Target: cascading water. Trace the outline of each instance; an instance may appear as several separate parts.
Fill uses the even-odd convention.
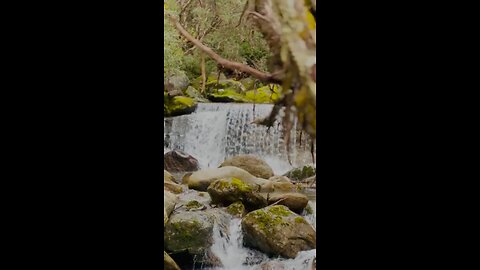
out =
[[[197,111],[191,114],[168,118],[164,118],[164,152],[175,149],[181,150],[198,159],[201,168],[207,168],[218,167],[226,158],[241,154],[252,154],[265,160],[272,168],[276,175],[281,175],[295,167],[313,163],[311,152],[311,141],[300,135],[295,123],[290,136],[290,164],[287,153],[282,127],[277,123],[269,130],[263,126],[252,124],[253,120],[270,115],[273,106],[268,104],[257,104],[254,109],[253,104],[242,104],[204,103],[198,105]],[[198,268],[200,269],[223,270],[262,270],[261,264],[267,262],[282,265],[277,269],[292,270],[310,270],[316,255],[316,249],[298,253],[295,259],[270,258],[266,255],[258,251],[243,246],[243,239],[240,219],[232,219],[227,229],[215,225],[213,238],[214,242],[210,250],[221,260],[222,268]],[[309,203],[313,212],[305,216],[308,222],[316,229],[316,202],[314,196]]]
[[[241,154],[252,154],[262,158],[271,166],[275,173],[281,175],[296,166],[313,163],[310,140],[306,139],[305,133],[300,139],[300,133],[296,131],[296,123],[291,133],[290,154],[291,166],[288,160],[286,147],[281,126],[276,123],[274,127],[269,130],[264,126],[252,124],[253,119],[268,116],[272,108],[271,104],[256,104],[254,112],[252,104],[241,104],[203,103],[198,105],[196,112],[192,114],[164,119],[164,152],[174,149],[181,150],[197,158],[201,168],[218,167],[226,158]]]

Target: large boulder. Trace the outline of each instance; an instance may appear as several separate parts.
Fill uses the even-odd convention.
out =
[[[195,171],[199,169],[199,164],[197,159],[190,155],[182,151],[178,150],[174,150],[168,152],[164,154],[164,169],[170,172],[188,172]]]
[[[258,178],[252,175],[248,172],[240,168],[231,166],[226,166],[219,168],[213,168],[205,169],[194,172],[190,174],[186,174],[183,178],[183,183],[188,185],[189,188],[201,191],[206,191],[210,184],[217,180],[229,178],[234,177],[239,179],[249,184],[262,186],[263,185],[269,183],[269,181],[264,179]]]
[[[225,160],[220,166],[221,167],[228,166],[232,166],[240,168],[245,170],[254,176],[260,178],[267,179],[275,175],[274,174],[272,168],[263,160],[253,155],[240,155],[232,157]]]
[[[164,251],[164,269],[167,270],[181,270],[180,268],[172,258]]]
[[[251,212],[242,219],[242,228],[244,235],[244,240],[246,245],[257,249],[270,255],[277,256],[279,255],[288,258],[295,258],[298,252],[306,250],[316,249],[316,234],[314,228],[302,217],[292,212],[285,206],[279,205],[271,206]]]
[[[301,167],[292,169],[283,175],[287,177],[290,179],[295,182],[304,180],[315,175],[316,175],[316,170],[313,166],[309,165],[306,165]]]
[[[207,190],[210,195],[213,204],[225,206],[229,206],[231,204],[239,201],[243,203],[248,210],[253,210],[261,208],[267,206],[267,200],[263,196],[258,193],[260,187],[258,186],[248,184],[237,178],[231,178],[229,179],[223,179],[214,181],[208,188]]]
[[[308,203],[308,198],[306,195],[299,193],[294,193],[290,192],[288,193],[277,193],[269,194],[268,200],[268,204],[271,204],[278,203],[278,205],[282,205],[286,206],[292,211],[296,213],[301,214],[307,205]]]
[[[213,243],[213,230],[215,222],[219,224],[226,224],[230,218],[226,212],[219,209],[211,209],[204,211],[183,211],[175,212],[170,218],[165,227],[164,234],[164,241],[166,250],[176,253],[182,252],[186,252],[191,255],[204,255],[209,249]]]

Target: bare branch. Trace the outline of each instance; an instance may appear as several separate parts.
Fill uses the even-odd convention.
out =
[[[172,22],[179,33],[192,43],[207,55],[214,60],[221,66],[228,69],[235,71],[240,71],[248,74],[264,82],[281,84],[282,81],[279,75],[275,76],[269,73],[263,72],[241,63],[230,61],[224,58],[217,54],[211,49],[203,44],[202,42],[195,38],[186,31],[176,18],[169,14],[165,14]]]

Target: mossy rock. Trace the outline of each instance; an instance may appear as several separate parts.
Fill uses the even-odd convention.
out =
[[[233,177],[240,179],[244,182],[254,185],[263,185],[270,182],[268,180],[257,178],[246,171],[240,168],[232,166],[226,166],[219,168],[212,168],[204,169],[190,173],[185,174],[183,178],[183,183],[187,185],[191,189],[199,191],[206,191],[210,184],[217,180],[223,179],[227,179]]]
[[[277,85],[272,85],[274,90],[273,92],[268,85],[262,87],[255,90],[250,90],[246,92],[245,93],[245,97],[252,102],[259,103],[274,103],[279,100],[280,96],[278,93],[280,93],[279,88]]]
[[[305,165],[305,166],[293,169],[283,175],[294,181],[301,181],[313,176],[316,175],[316,170],[313,166],[309,165]]]
[[[204,97],[203,96],[200,92],[200,91],[195,88],[191,86],[187,86],[189,87],[184,91],[184,94],[188,97],[192,98],[197,102],[202,103],[209,102],[209,100]]]
[[[187,252],[192,255],[201,255],[212,245],[213,241],[212,237],[214,221],[213,217],[204,212],[201,211],[197,212],[184,212],[176,213],[170,217],[168,223],[166,224],[164,232],[165,248],[172,252]]]
[[[232,102],[241,103],[246,103],[250,102],[250,100],[246,98],[243,94],[239,93],[234,90],[230,89],[220,89],[216,91],[211,93],[207,93],[207,97],[210,101],[215,102],[223,102],[228,103]]]
[[[267,254],[275,256],[282,256],[288,258],[295,258],[298,252],[314,249],[316,248],[316,233],[313,227],[302,217],[294,213],[285,206],[279,205],[271,206],[251,212],[242,219],[242,228],[245,244],[250,247],[255,248]]]
[[[245,206],[241,203],[243,202],[238,201],[229,205],[226,209],[227,212],[233,216],[242,218],[246,213]]]
[[[197,107],[197,103],[193,99],[189,97],[180,96],[176,96],[174,97],[167,97],[164,101],[164,110],[165,116],[176,116],[180,115],[193,113]]]
[[[278,193],[270,194],[268,200],[268,204],[273,204],[278,203],[278,205],[282,205],[286,206],[292,211],[296,213],[301,214],[307,205],[308,203],[308,198],[306,195],[299,193],[294,193],[288,192],[290,193]]]
[[[239,201],[243,203],[248,210],[250,211],[264,207],[267,205],[267,200],[257,192],[260,188],[260,186],[252,185],[245,182],[237,178],[233,177],[229,179],[223,179],[214,181],[208,188],[207,191],[210,194],[213,204],[221,205],[226,206]]]

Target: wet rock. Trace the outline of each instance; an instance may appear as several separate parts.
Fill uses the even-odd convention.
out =
[[[299,193],[276,193],[272,194],[269,194],[268,203],[269,204],[273,204],[278,202],[278,205],[282,205],[286,206],[292,211],[299,214],[303,212],[308,203],[308,198],[306,195]]]
[[[226,159],[219,167],[232,166],[237,167],[243,169],[251,174],[256,177],[267,179],[274,175],[272,168],[263,160],[259,158],[252,155],[239,155]]]
[[[229,219],[229,215],[219,209],[210,209],[205,211],[176,211],[170,218],[165,227],[164,234],[164,241],[166,250],[177,253],[180,252],[187,252],[191,255],[196,255],[203,256],[205,253],[213,243],[213,233],[214,223],[223,224],[227,224]]]
[[[257,186],[248,184],[237,178],[232,177],[228,179],[223,179],[214,181],[208,188],[207,191],[210,195],[212,199],[212,203],[215,204],[226,206],[239,201],[242,202],[249,211],[261,208],[267,206],[267,200],[256,191],[260,188]]]
[[[181,270],[180,268],[172,258],[164,251],[164,269],[167,270]]]
[[[316,175],[316,170],[313,166],[309,165],[305,165],[305,166],[297,168],[291,170],[285,174],[283,175],[295,182],[304,180],[315,175]]]
[[[181,252],[186,251],[192,255],[201,255],[213,242],[212,236],[213,224],[213,218],[203,212],[177,212],[171,216],[165,227],[164,234],[165,248],[170,251],[175,252]]]
[[[198,160],[189,154],[179,150],[174,150],[164,154],[164,169],[170,172],[179,172],[194,171],[198,170],[199,166]]]
[[[298,252],[306,250],[316,249],[316,234],[314,228],[302,217],[292,212],[285,206],[279,205],[275,205],[251,212],[242,219],[242,228],[244,235],[245,244],[249,246],[257,249],[270,255],[278,256],[279,255],[288,258],[295,258]]]
[[[183,179],[183,183],[188,185],[189,188],[201,191],[206,191],[210,184],[215,181],[220,179],[224,179],[234,177],[239,179],[249,184],[262,186],[268,182],[268,180],[257,178],[246,171],[240,168],[231,166],[226,166],[219,168],[212,168],[200,170],[195,172],[191,174],[186,174]]]

